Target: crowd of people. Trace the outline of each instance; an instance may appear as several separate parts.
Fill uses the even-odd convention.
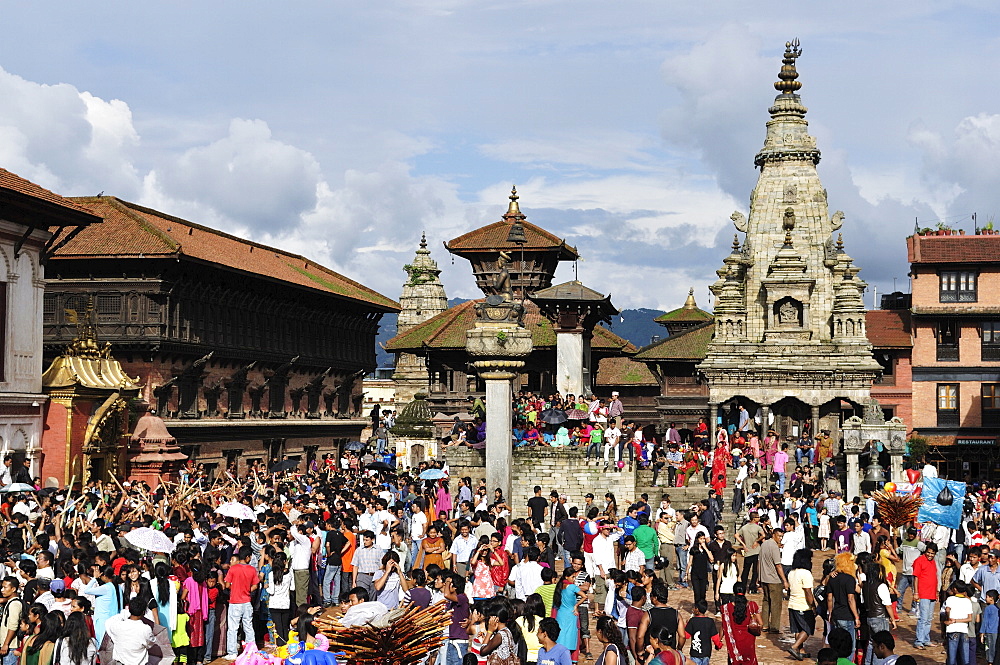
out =
[[[325,647],[311,617],[331,606],[344,626],[362,624],[405,604],[446,603],[452,615],[445,642],[430,658],[438,665],[571,665],[588,659],[599,665],[707,665],[713,650],[724,650],[730,663],[756,665],[759,649],[781,647],[790,659],[858,665],[906,665],[910,656],[895,656],[895,628],[912,619],[917,649],[942,648],[948,665],[972,665],[981,650],[990,664],[995,660],[1000,543],[992,510],[997,491],[986,483],[968,489],[963,527],[954,530],[929,524],[886,529],[871,493],[845,500],[835,477],[820,472],[829,460],[822,436],[791,446],[771,432],[760,438],[738,420],[710,435],[704,423],[689,434],[672,428],[654,446],[650,464],[663,463],[669,486],[704,484],[706,499],[676,507],[667,492],[652,500],[644,493],[620,507],[614,493],[568,498],[555,478],[547,493],[539,485],[525,505],[514,505],[482,479],[449,477],[446,465],[433,462],[391,473],[333,460],[273,473],[258,467],[211,482],[198,469],[189,469],[179,484],[152,489],[143,483],[90,483],[73,489],[4,493],[0,559],[7,569],[0,585],[0,657],[5,665],[94,665],[100,646],[120,665],[145,665],[152,646],[166,643],[186,665],[199,665],[220,657],[235,659],[245,643],[284,645],[292,638]],[[138,529],[158,530],[170,542],[169,552],[143,549],[129,538]],[[244,515],[226,516],[217,512],[223,501],[245,507]],[[377,423],[371,453],[382,449]],[[731,496],[725,487],[734,468],[736,478]],[[603,413],[609,431],[617,418]]]

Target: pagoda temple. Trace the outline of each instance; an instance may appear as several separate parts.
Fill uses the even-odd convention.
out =
[[[515,188],[509,198],[508,208],[498,221],[471,231],[444,243],[445,250],[470,262],[476,282],[485,297],[505,295],[523,308],[524,327],[532,333],[533,347],[520,380],[514,388],[545,394],[558,390],[575,394],[589,392],[601,359],[629,356],[636,347],[599,324],[618,311],[611,305],[610,298],[575,281],[553,286],[553,278],[559,262],[577,260],[578,252],[564,240],[528,221],[519,206],[519,198]],[[405,380],[398,384],[407,393],[426,392],[433,411],[454,414],[467,408],[466,397],[483,392],[485,386],[472,369],[466,347],[466,332],[476,326],[476,307],[483,299],[467,301],[425,318],[431,300],[436,305],[444,300],[443,285],[438,292],[437,268],[422,244],[414,265],[405,268],[411,277],[401,296],[400,330],[385,346],[406,364],[396,372]],[[418,298],[408,296],[415,294],[414,273],[422,283],[423,295]],[[567,380],[560,382],[560,367]],[[414,372],[420,359],[424,367]],[[561,363],[557,358],[562,347]]]

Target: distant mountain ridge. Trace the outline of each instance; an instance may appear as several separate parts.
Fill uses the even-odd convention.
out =
[[[622,310],[620,314],[613,317],[610,325],[602,324],[616,334],[640,348],[649,344],[654,336],[665,337],[667,331],[653,320],[664,313],[663,311],[643,308]],[[385,314],[381,320],[378,334],[376,338],[376,358],[378,368],[394,367],[394,355],[384,350],[384,345],[397,334],[397,314]],[[453,298],[448,300],[449,308],[467,301],[467,299]]]

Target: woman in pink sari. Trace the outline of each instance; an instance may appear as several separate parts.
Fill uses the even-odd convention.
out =
[[[450,515],[453,507],[452,497],[449,493],[448,482],[447,480],[442,480],[439,485],[436,494],[435,509],[437,513],[445,512],[446,514]]]
[[[765,464],[768,469],[773,468],[774,455],[777,453],[779,440],[777,435],[773,430],[769,430],[767,435],[764,440],[765,450]]]

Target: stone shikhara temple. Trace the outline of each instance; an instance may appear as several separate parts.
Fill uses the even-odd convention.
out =
[[[770,108],[765,143],[753,162],[760,168],[758,183],[751,194],[749,217],[737,212],[731,216],[739,233],[710,290],[716,295],[714,333],[698,370],[707,382],[709,414],[714,417],[720,405],[736,400],[759,418],[761,424],[789,437],[800,433],[798,423],[809,424],[813,433],[829,429],[836,441],[843,399],[860,406],[870,397],[871,384],[881,370],[865,332],[864,285],[839,233],[844,220],[843,212],[829,213],[827,194],[816,170],[820,155],[805,118],[807,109],[801,102],[796,60],[801,53],[797,41],[787,43],[778,83],[774,84],[779,93]]]

